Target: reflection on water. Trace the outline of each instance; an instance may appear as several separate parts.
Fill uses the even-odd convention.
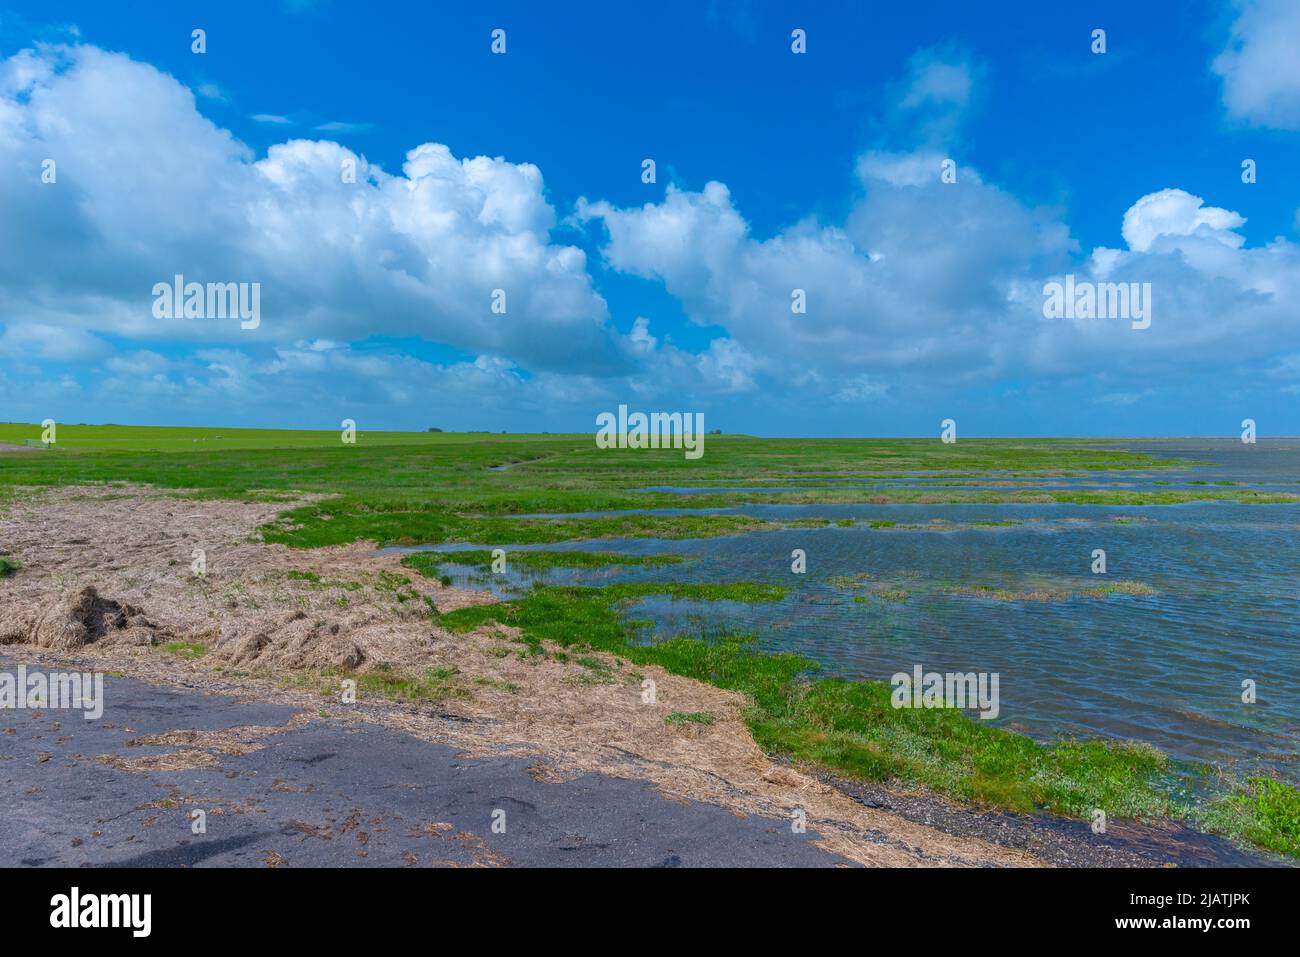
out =
[[[796,651],[822,663],[823,673],[882,680],[919,662],[926,670],[1000,672],[1001,723],[1041,738],[1073,733],[1141,739],[1180,758],[1276,769],[1292,781],[1300,777],[1300,555],[1294,545],[1300,528],[1300,506],[1206,502],[1172,506],[992,505],[753,505],[724,510],[778,521],[809,518],[854,519],[854,526],[782,530],[690,541],[629,540],[557,546],[692,555],[699,560],[672,566],[556,570],[526,577],[553,583],[603,584],[612,581],[762,581],[787,585],[790,596],[775,604],[699,603],[653,597],[629,609],[630,617],[655,621],[654,635],[750,631],[763,649]],[[1203,441],[1134,443],[1134,449],[1214,463],[1197,471],[1124,473],[1114,479],[1149,489],[1153,482],[1231,481],[1294,489],[1300,477],[1300,441],[1262,441],[1258,447]],[[1042,587],[1076,593],[1118,579],[1152,585],[1154,596],[1072,597],[1054,601],[1009,601],[950,593],[944,586],[989,585],[1020,593]],[[870,528],[869,521],[907,524],[952,523],[948,528]],[[807,552],[807,574],[791,574],[791,551]],[[1249,678],[1258,688],[1257,704],[1242,704],[1242,683]],[[1092,553],[1106,551],[1108,574],[1091,574]],[[876,587],[895,592],[893,601],[868,595]],[[831,580],[863,576],[858,588]],[[973,522],[1019,522],[998,528]]]

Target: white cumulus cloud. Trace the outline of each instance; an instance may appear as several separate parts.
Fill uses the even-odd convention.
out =
[[[1228,44],[1212,63],[1213,70],[1222,78],[1224,102],[1231,116],[1256,125],[1288,130],[1300,130],[1300,4],[1292,0],[1234,0],[1235,18],[1231,26]]]
[[[444,145],[429,142],[411,149],[400,173],[390,174],[334,141],[294,140],[272,146],[263,159],[197,111],[194,93],[154,67],[90,46],[59,46],[24,51],[0,63],[0,167],[19,172],[0,180],[0,322],[9,328],[55,326],[82,335],[107,332],[142,340],[249,341],[236,324],[210,320],[158,320],[152,316],[152,287],[182,273],[188,282],[260,282],[262,322],[254,334],[260,342],[320,337],[353,340],[373,335],[420,336],[474,353],[502,354],[533,368],[609,374],[627,361],[602,297],[594,290],[582,250],[550,240],[555,220],[538,167],[494,157],[457,157]],[[41,183],[42,163],[55,162],[56,183]],[[504,316],[490,308],[497,288],[507,297]]]

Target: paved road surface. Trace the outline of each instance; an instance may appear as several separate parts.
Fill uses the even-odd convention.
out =
[[[100,720],[86,720],[77,711],[0,710],[0,789],[7,813],[0,815],[0,865],[225,866],[419,866],[457,864],[569,866],[830,866],[844,862],[812,845],[815,833],[794,834],[787,820],[740,818],[715,806],[665,800],[647,784],[593,774],[562,783],[543,783],[528,773],[529,759],[461,760],[453,749],[373,725],[351,728],[326,718],[259,739],[260,749],[237,755],[215,753],[213,766],[144,771],[123,769],[120,762],[196,750],[195,744],[128,745],[143,735],[189,730],[216,731],[247,726],[283,726],[297,711],[290,708],[106,677],[106,708]],[[192,834],[190,812],[206,809],[206,834]],[[493,812],[504,811],[505,833],[493,833]],[[18,663],[0,659],[0,668],[13,672]]]

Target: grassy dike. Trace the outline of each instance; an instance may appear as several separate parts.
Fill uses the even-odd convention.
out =
[[[1270,779],[1249,779],[1202,809],[1179,801],[1167,755],[1143,743],[1097,740],[1064,740],[1048,746],[949,709],[895,709],[889,683],[816,678],[817,662],[792,653],[765,654],[755,649],[751,637],[731,636],[713,642],[679,636],[651,644],[638,642],[639,624],[627,620],[622,611],[639,598],[655,595],[694,600],[775,601],[785,596],[783,587],[750,583],[714,584],[622,583],[598,587],[536,587],[518,599],[435,615],[440,627],[462,633],[492,622],[514,626],[533,653],[545,655],[547,645],[608,651],[634,664],[659,666],[670,672],[741,693],[748,699],[745,720],[760,747],[850,778],[919,784],[959,800],[1021,812],[1046,811],[1086,819],[1098,808],[1115,818],[1186,819],[1206,829],[1279,852],[1300,856],[1300,792]],[[447,554],[420,553],[403,560],[408,567],[433,578]]]

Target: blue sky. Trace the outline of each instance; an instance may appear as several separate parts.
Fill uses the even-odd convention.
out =
[[[1300,6],[1285,0],[1249,2],[1001,4],[748,3],[481,5],[313,2],[192,4],[0,3],[0,419],[330,428],[351,417],[363,427],[592,431],[595,415],[618,406],[704,412],[707,427],[772,435],[931,435],[951,416],[965,435],[1234,434],[1247,416],[1266,434],[1300,434],[1300,178]],[[223,319],[156,319],[150,288],[179,272],[198,282],[260,282],[263,321],[251,331]],[[1044,319],[1041,287],[1070,273],[1082,280],[1151,283],[1152,322]],[[506,54],[490,52],[492,29],[506,29]],[[793,28],[807,31],[807,53],[791,53]],[[807,313],[790,313],[794,288],[806,290]],[[642,159],[656,160],[657,183],[642,183]],[[504,316],[488,307],[495,288],[508,294]],[[1258,182],[1242,183],[1243,159],[1256,160]],[[359,183],[340,183],[339,168],[352,159]],[[207,52],[191,52],[193,29],[206,30]],[[1095,28],[1106,30],[1106,53],[1090,51]],[[943,160],[956,162],[956,183],[940,181]],[[41,182],[44,160],[57,163],[57,181]]]

